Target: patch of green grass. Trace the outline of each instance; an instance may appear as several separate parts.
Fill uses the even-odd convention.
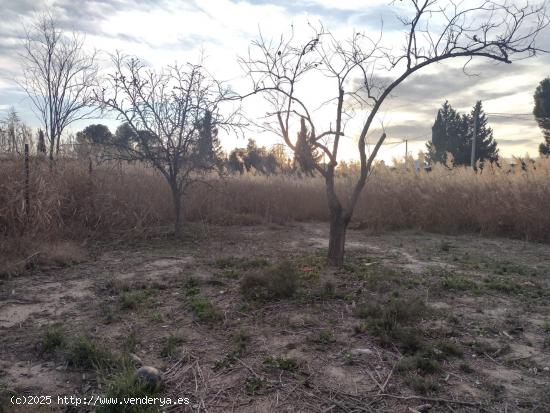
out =
[[[196,278],[192,277],[190,277],[184,284],[182,288],[182,291],[184,295],[189,297],[197,295],[200,291],[200,287],[199,282]]]
[[[68,365],[76,368],[87,369],[98,369],[109,368],[117,365],[120,361],[110,350],[95,343],[89,338],[82,336],[78,336],[69,341],[65,347],[65,358]]]
[[[438,390],[439,389],[439,385],[434,379],[421,377],[414,375],[410,375],[405,380],[406,384],[410,387],[416,392],[425,395]]]
[[[292,297],[295,294],[298,287],[298,277],[295,269],[290,262],[286,261],[278,265],[271,266],[260,272],[256,272],[247,274],[241,279],[240,286],[240,290],[245,299],[249,300],[262,302]]]
[[[457,315],[453,314],[449,314],[447,318],[447,320],[450,324],[459,325],[460,323],[460,319]]]
[[[440,244],[439,249],[444,252],[448,252],[453,248],[452,244],[446,241],[442,241]]]
[[[196,317],[199,321],[211,324],[217,323],[221,321],[223,317],[221,311],[207,298],[199,296],[192,296],[190,299],[190,305],[193,312]]]
[[[505,386],[499,383],[487,382],[486,381],[485,386],[487,390],[493,397],[497,398],[506,390]]]
[[[131,288],[130,284],[125,281],[123,281],[115,279],[111,279],[106,282],[104,287],[110,295],[118,295],[124,292],[128,292],[132,289]]]
[[[490,276],[484,280],[484,284],[487,289],[500,292],[507,294],[519,294],[526,291],[526,287],[514,280],[509,278],[503,277]]]
[[[7,410],[2,410],[5,408],[1,407],[2,406],[9,406],[11,403],[11,397],[13,396],[17,396],[18,394],[16,391],[9,387],[6,383],[0,382],[0,411],[2,413],[6,413],[9,411]]]
[[[160,397],[162,391],[162,386],[158,384],[156,385],[138,379],[135,374],[135,369],[131,364],[127,363],[120,368],[115,374],[103,379],[103,387],[105,390],[105,397],[117,398],[119,400],[126,398]],[[98,406],[95,412],[102,413],[147,413],[158,412],[161,407],[157,405],[129,404],[119,404],[107,405]]]
[[[155,323],[162,323],[164,320],[164,318],[161,312],[157,311],[156,311],[152,313],[149,318],[150,320],[151,321]]]
[[[244,330],[241,330],[234,335],[233,334],[232,340],[239,354],[243,354],[251,340],[249,333]]]
[[[436,345],[436,349],[441,352],[442,356],[446,358],[453,357],[462,358],[464,354],[462,348],[457,344],[445,341],[439,341]]]
[[[333,335],[330,331],[325,330],[321,330],[316,334],[314,334],[308,337],[308,341],[314,344],[320,345],[323,346],[327,346],[332,343],[336,341]]]
[[[451,276],[446,276],[442,278],[440,284],[442,289],[448,290],[459,291],[476,291],[480,289],[477,283],[471,279],[464,276],[454,274]]]
[[[494,354],[498,349],[498,348],[491,344],[486,342],[478,341],[476,340],[469,343],[468,344],[474,352],[478,355],[490,354]]]
[[[368,324],[365,322],[361,322],[353,327],[353,331],[354,335],[359,335],[368,332]]]
[[[231,256],[229,257],[225,257],[219,258],[215,260],[214,265],[218,268],[227,270],[228,269],[237,269],[244,270],[255,269],[265,267],[269,265],[269,261],[263,258],[257,258],[237,257]]]
[[[82,335],[70,336],[58,325],[53,325],[48,327],[43,335],[39,344],[42,352],[51,352],[56,351],[63,356],[68,366],[80,369],[108,369],[112,367],[116,367],[121,361],[120,357],[112,353],[108,348],[98,344],[88,337]],[[124,347],[135,345],[129,342],[136,340],[135,336],[131,333],[124,343]]]
[[[474,372],[474,370],[468,363],[464,362],[459,365],[460,372],[461,370],[463,373],[470,374]]]
[[[346,263],[339,273],[342,277],[350,278],[356,280],[363,281],[368,289],[378,292],[387,292],[392,290],[399,286],[409,286],[409,281],[402,272],[390,267],[375,263],[367,262],[355,263],[349,262],[351,263]]]
[[[523,264],[511,262],[500,262],[496,261],[495,264],[495,268],[494,272],[501,275],[508,274],[515,274],[523,276],[537,276],[539,271],[529,266]]]
[[[246,392],[251,395],[254,395],[259,393],[262,391],[267,389],[271,387],[271,385],[268,381],[263,378],[257,377],[249,377],[246,381]]]
[[[178,353],[178,347],[184,343],[185,339],[180,335],[171,334],[164,339],[162,347],[161,346],[160,356],[166,358],[175,358]]]
[[[239,270],[233,269],[225,269],[221,274],[222,277],[232,279],[238,279],[240,278],[242,274]]]
[[[151,294],[151,290],[141,290],[137,291],[122,292],[119,296],[119,302],[121,310],[137,310],[147,305],[148,305],[148,300]]]
[[[66,333],[59,324],[54,324],[49,326],[48,326],[41,339],[40,346],[42,352],[52,352],[64,346],[66,342],[65,339]]]
[[[344,351],[342,354],[343,360],[346,365],[354,365],[355,363],[354,357],[352,353],[349,351]]]
[[[504,261],[488,256],[482,256],[466,254],[460,258],[460,260],[463,267],[480,270],[485,270],[494,274],[501,275],[510,275],[531,276],[535,277],[539,275],[540,271],[528,265],[516,262],[508,261]]]
[[[305,280],[310,280],[319,279],[321,271],[326,265],[326,251],[318,251],[312,254],[302,255],[293,258],[293,263],[299,277]]]
[[[336,288],[333,282],[329,281],[326,281],[323,285],[320,297],[326,299],[331,299],[336,297],[337,296],[336,292]]]
[[[118,311],[116,311],[113,305],[106,304],[102,306],[100,310],[101,314],[101,318],[104,324],[110,324],[114,322],[119,320],[120,318]]]
[[[380,344],[384,346],[390,346],[394,344],[401,348],[405,353],[413,354],[423,348],[424,344],[421,332],[414,326],[422,317],[428,313],[428,309],[422,300],[415,298],[404,298],[392,297],[384,304],[367,303],[359,306],[357,310],[357,315],[361,318],[365,319],[362,326],[367,332],[377,338]]]
[[[132,329],[129,334],[125,338],[123,344],[123,349],[125,352],[134,353],[140,341],[135,329]]]
[[[405,357],[397,364],[396,369],[399,372],[407,372],[415,370],[422,374],[432,374],[440,371],[441,367],[438,361],[434,359],[418,355],[415,356]]]
[[[238,358],[242,357],[246,350],[251,338],[249,334],[245,330],[241,330],[232,336],[232,340],[234,347],[234,349],[225,355],[223,359],[217,361],[214,366],[214,370],[218,370],[227,368],[235,364]]]
[[[299,289],[295,295],[295,299],[297,303],[304,304],[315,302],[320,300],[324,300],[347,299],[346,295],[336,290],[335,284],[331,281],[324,281],[320,286],[316,286],[312,288],[305,288]],[[355,297],[355,296],[348,301],[352,301]]]
[[[272,357],[270,356],[265,359],[263,363],[268,368],[276,369],[293,372],[297,370],[298,366],[297,361],[291,358],[277,357]]]

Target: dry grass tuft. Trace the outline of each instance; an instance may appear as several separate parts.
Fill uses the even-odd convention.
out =
[[[35,262],[38,266],[66,266],[84,261],[86,257],[86,252],[84,248],[72,241],[61,241],[42,246]]]

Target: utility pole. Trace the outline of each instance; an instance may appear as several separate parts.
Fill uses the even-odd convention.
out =
[[[475,171],[476,151],[477,129],[478,111],[479,105],[478,107],[477,103],[474,112],[474,117],[472,141],[471,158],[471,166]]]

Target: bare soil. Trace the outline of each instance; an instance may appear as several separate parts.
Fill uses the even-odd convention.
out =
[[[82,335],[117,354],[127,352],[129,336],[134,341],[132,352],[146,364],[163,371],[164,395],[191,398],[191,406],[172,407],[167,411],[250,412],[294,411],[311,412],[353,412],[362,411],[405,412],[426,409],[437,412],[550,412],[550,245],[514,240],[432,234],[408,231],[371,234],[361,230],[348,231],[346,268],[339,270],[323,266],[323,255],[327,245],[327,224],[295,224],[283,226],[197,227],[183,242],[161,235],[129,240],[110,240],[90,246],[90,257],[86,262],[62,268],[35,269],[22,276],[0,281],[0,387],[6,394],[35,395],[97,395],[105,390],[96,370],[71,367],[59,354],[44,353],[40,347],[47,327],[59,322],[68,336]],[[413,356],[400,343],[384,340],[372,330],[372,319],[365,319],[359,310],[364,305],[383,306],[392,300],[419,298],[430,310],[410,325],[427,347],[443,342],[454,345],[463,354],[439,358],[435,371],[399,367]],[[262,258],[272,265],[288,259],[299,273],[299,285],[293,297],[265,302],[247,302],[239,290],[242,277],[266,269],[250,260]],[[222,317],[211,323],[201,319],[193,309],[187,287],[189,279],[195,280],[199,296],[209,301]],[[162,352],[170,335],[179,337],[173,353]],[[94,408],[49,407],[54,411],[90,411]],[[142,291],[148,294],[130,296],[131,304],[124,304],[122,296]],[[4,411],[35,411],[15,408],[4,399]],[[236,352],[236,338],[245,335],[247,342]],[[289,366],[273,365],[272,360],[292,361]]]

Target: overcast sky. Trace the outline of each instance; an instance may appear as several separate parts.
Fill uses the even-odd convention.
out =
[[[276,37],[289,31],[291,23],[298,30],[307,30],[307,22],[319,22],[339,36],[348,36],[359,30],[378,31],[382,20],[387,40],[400,41],[399,6],[390,5],[390,1],[370,0],[284,0],[278,1],[256,0],[94,0],[0,0],[2,15],[0,26],[0,113],[12,105],[29,125],[36,127],[40,125],[32,113],[29,101],[15,83],[18,73],[17,53],[21,48],[21,27],[39,12],[50,8],[62,28],[86,33],[86,46],[101,51],[104,65],[108,62],[107,54],[119,50],[135,55],[156,67],[175,62],[196,61],[202,49],[206,55],[206,66],[216,77],[234,83],[236,88],[246,87],[236,57],[246,53],[251,40],[257,38],[259,27],[265,37]],[[546,55],[508,65],[481,60],[471,63],[466,76],[462,69],[464,60],[441,64],[414,75],[398,88],[382,109],[378,121],[386,127],[390,143],[409,139],[409,151],[416,155],[431,135],[431,129],[437,110],[446,99],[459,111],[469,111],[477,99],[482,100],[486,112],[506,114],[511,116],[488,116],[501,152],[505,156],[530,154],[536,157],[542,136],[532,116],[533,93],[540,80],[550,75],[550,56]],[[357,120],[347,129],[342,158],[354,158],[354,146],[364,114],[357,114]],[[387,160],[404,154],[404,144],[384,145],[380,156]],[[278,142],[274,136],[250,131],[246,136],[256,138],[260,144],[268,146]],[[236,145],[244,146],[247,142],[224,136],[222,143],[227,150]],[[73,132],[78,131],[92,121],[84,121],[71,126]],[[103,121],[114,130],[119,122],[111,119]],[[311,96],[314,100],[321,84],[311,88]],[[545,33],[541,40],[550,39],[550,34]]]

